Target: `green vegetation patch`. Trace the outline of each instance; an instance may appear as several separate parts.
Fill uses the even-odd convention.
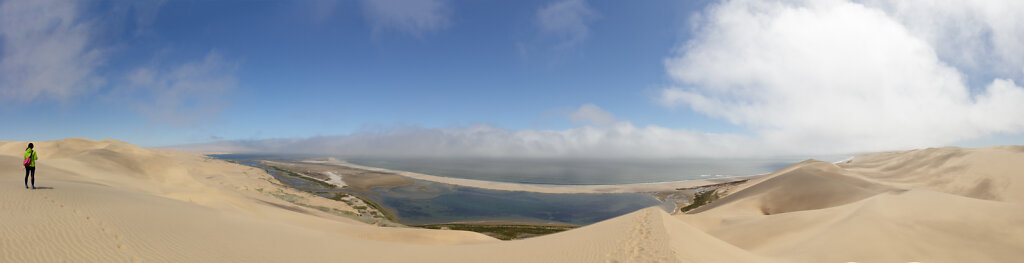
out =
[[[340,193],[335,193],[335,194],[325,197],[332,200],[339,201],[343,202],[348,205],[351,206],[353,205],[353,202],[344,198],[349,196],[348,194]]]
[[[326,198],[337,201],[343,201],[347,203],[347,199],[346,201],[344,198],[349,196],[348,194],[342,193],[334,193],[334,194]],[[327,192],[321,192],[324,193],[329,193]]]
[[[480,224],[433,224],[431,225],[421,225],[417,227],[432,229],[439,229],[460,230],[476,232],[490,236],[502,240],[509,240],[520,239],[551,234],[580,227],[573,225],[502,225]]]
[[[694,195],[694,199],[691,204],[681,208],[681,212],[686,212],[695,209],[704,205],[712,202],[720,198],[719,194],[717,193],[717,189],[709,189],[711,190],[699,191]]]
[[[366,198],[361,197],[357,195],[353,195],[345,193],[335,193],[335,194],[327,198],[332,200],[339,201],[343,202],[355,209],[362,211],[364,211],[371,207],[376,210],[379,214],[375,213],[371,211],[369,214],[382,217],[390,222],[398,222],[397,217],[393,215],[390,211],[385,209],[375,202]],[[354,202],[344,199],[349,196],[351,196],[359,199],[370,207],[364,206],[357,206],[352,203]],[[397,223],[394,225],[398,225]]]
[[[278,190],[278,193],[269,193],[273,196],[277,197],[277,198],[291,203],[295,203],[297,204],[300,202],[305,200],[306,199],[301,196],[289,193],[287,193],[281,190]]]
[[[296,178],[312,184],[318,185],[325,188],[330,189],[338,188],[335,185],[316,179],[301,175],[297,173],[275,166],[267,166],[272,169],[276,170],[288,176]]]
[[[360,198],[359,196],[355,196],[358,198],[363,201],[363,202],[381,213],[383,217],[392,222],[398,222],[397,217],[390,212],[392,211],[387,210],[375,202],[370,200],[366,198]]]

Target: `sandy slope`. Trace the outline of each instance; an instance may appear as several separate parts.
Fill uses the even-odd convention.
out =
[[[795,262],[1014,262],[1024,259],[1024,206],[1019,198],[1024,174],[1024,147],[994,147],[978,149],[947,148],[873,154],[858,157],[849,163],[837,164],[814,161],[804,162],[751,182],[738,191],[690,214],[674,216],[724,241],[758,255]]]
[[[735,188],[732,194],[692,214],[669,215],[654,207],[570,231],[524,240],[503,242],[472,232],[376,227],[323,211],[350,211],[344,204],[284,188],[260,170],[181,152],[144,149],[114,140],[69,139],[36,143],[40,154],[37,185],[48,189],[24,190],[19,157],[25,147],[23,142],[0,142],[0,262],[31,262],[80,261],[91,262],[319,262],[713,262],[1010,262],[1024,258],[1024,206],[1019,192],[1024,150],[1020,147],[973,149],[947,148],[863,156],[841,165],[812,161],[803,162]],[[281,199],[298,200],[305,208]]]
[[[345,204],[317,197],[273,184],[272,179],[261,170],[174,151],[148,150],[117,141],[92,141],[81,139],[68,139],[59,141],[35,143],[38,150],[37,186],[50,189],[29,190],[22,188],[23,170],[19,164],[25,143],[0,143],[0,223],[0,261],[53,261],[59,258],[104,261],[108,259],[137,257],[146,261],[229,261],[247,259],[259,261],[282,261],[296,256],[286,250],[306,251],[310,248],[321,248],[325,251],[308,255],[322,255],[332,247],[318,244],[330,242],[378,240],[403,243],[447,244],[492,241],[489,237],[472,232],[413,229],[381,228],[363,224],[353,220],[283,201],[273,195],[302,199],[309,205],[352,211]]]
[[[902,152],[880,153],[857,157],[852,163],[840,165],[845,169],[858,176],[877,183],[894,187],[924,189],[980,199],[1024,204],[1024,150],[1024,146],[1004,146],[980,149],[942,148]]]

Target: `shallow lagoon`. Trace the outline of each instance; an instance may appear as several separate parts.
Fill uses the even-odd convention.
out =
[[[652,206],[661,205],[659,201],[649,194],[550,194],[527,192],[502,191],[456,186],[418,180],[414,185],[405,185],[388,189],[373,189],[378,195],[368,197],[396,212],[402,223],[416,225],[476,221],[549,222],[558,222],[585,225],[600,221]]]
[[[401,224],[414,225],[486,221],[534,223],[559,222],[580,225],[586,225],[652,206],[661,206],[667,210],[675,209],[673,204],[664,204],[649,194],[550,194],[529,192],[492,190],[458,186],[413,179],[413,184],[388,188],[378,187],[371,189],[372,193],[364,193],[341,189],[325,189],[321,186],[288,176],[270,169],[270,174],[291,187],[308,192],[320,192],[327,196],[335,192],[354,194],[370,199],[396,214]],[[242,164],[268,169],[253,160],[260,159],[295,160],[291,158],[267,158],[272,156],[215,155],[212,157],[237,161]]]

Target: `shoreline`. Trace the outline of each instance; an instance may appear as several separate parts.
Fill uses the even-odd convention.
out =
[[[438,176],[405,171],[396,170],[360,165],[333,159],[326,160],[301,160],[297,162],[316,164],[326,164],[383,173],[389,173],[415,179],[461,186],[504,191],[520,191],[557,194],[583,194],[620,193],[648,193],[668,191],[676,191],[682,188],[697,188],[712,185],[730,183],[758,178],[767,174],[692,180],[668,182],[643,183],[612,185],[557,185],[498,182]]]
[[[428,229],[455,230],[459,230],[476,232],[502,240],[516,240],[552,234],[582,227],[577,225],[548,225],[526,224],[512,223],[514,224],[502,224],[498,223],[494,224],[452,223],[446,223],[444,224],[435,224],[417,225],[416,227]]]
[[[435,183],[439,182],[418,179],[399,175],[394,171],[383,172],[360,168],[314,162],[288,161],[255,160],[252,165],[256,165],[260,168],[276,170],[283,174],[289,174],[293,177],[311,180],[317,185],[327,185],[326,180],[330,179],[329,174],[334,173],[341,176],[345,186],[335,185],[329,188],[339,189],[344,188],[349,189],[346,193],[362,200],[368,206],[382,214],[389,221],[410,226],[424,226],[457,225],[464,228],[468,227],[479,230],[484,228],[497,231],[500,227],[527,228],[535,230],[539,228],[556,228],[577,227],[588,224],[562,222],[537,218],[507,218],[503,217],[462,221],[432,222],[407,221],[402,218],[400,209],[393,209],[376,202],[372,196],[384,195],[383,193],[369,190],[371,188],[380,186],[391,187],[408,184],[407,183],[389,184],[373,184],[367,185],[365,178],[373,178],[392,177],[408,182],[417,181]],[[685,189],[679,190],[667,189],[659,192],[627,193],[643,195],[656,200],[656,204],[652,205],[671,213],[679,208],[679,194],[685,195],[684,199],[689,199],[689,191]],[[314,189],[296,188],[295,189],[321,195],[321,192]],[[464,186],[479,189],[485,189],[480,187]],[[365,177],[362,181],[354,177]],[[355,208],[361,210],[366,208],[361,206]],[[507,228],[501,232],[510,232]],[[618,195],[616,192],[608,195]],[[288,181],[283,183],[291,185]],[[530,192],[532,194],[544,194]],[[330,199],[339,199],[328,197]]]
[[[407,225],[416,227],[436,225],[468,225],[491,226],[536,226],[559,227],[581,227],[586,225],[581,225],[561,222],[547,221],[526,221],[504,220],[480,220],[476,221],[458,221],[442,223],[414,224]]]

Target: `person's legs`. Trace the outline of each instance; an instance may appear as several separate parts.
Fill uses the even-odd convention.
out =
[[[29,182],[30,169],[31,168],[26,166],[25,169],[26,170],[24,184],[26,189],[29,188],[28,182]]]
[[[31,172],[31,179],[32,189],[35,189],[34,182],[34,177],[35,167],[30,167],[29,169]]]

